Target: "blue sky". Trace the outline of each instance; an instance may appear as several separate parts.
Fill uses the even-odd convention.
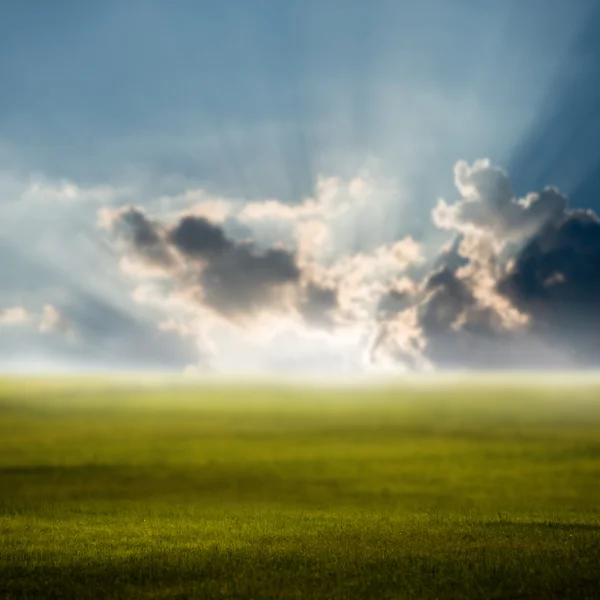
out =
[[[164,2],[149,1],[96,3],[60,2],[5,3],[2,10],[0,74],[5,92],[0,101],[0,121],[6,163],[17,168],[90,181],[124,177],[133,169],[158,177],[164,174],[182,174],[196,181],[263,195],[281,191],[296,201],[309,191],[318,168],[350,168],[374,153],[393,174],[415,136],[423,134],[422,147],[428,143],[451,165],[458,155],[471,159],[483,154],[504,163],[541,122],[553,118],[557,103],[570,94],[573,108],[585,102],[573,88],[588,97],[597,65],[597,48],[582,36],[595,7],[593,1],[533,0],[529,2],[394,2],[280,2],[274,1]],[[493,120],[482,126],[476,119]]]
[[[66,364],[76,356],[90,364],[120,364],[157,367],[191,361],[199,341],[171,340],[180,349],[166,354],[188,359],[166,360],[162,352],[135,351],[150,344],[160,308],[140,305],[130,297],[133,284],[118,268],[118,255],[110,240],[98,232],[96,214],[101,207],[132,203],[151,210],[173,208],[189,190],[202,190],[207,197],[229,199],[242,204],[272,199],[295,207],[314,194],[319,177],[349,180],[366,171],[372,176],[371,218],[347,225],[355,241],[344,246],[362,252],[410,235],[428,247],[446,239],[431,225],[431,213],[440,196],[452,201],[458,197],[452,175],[456,161],[486,158],[507,171],[518,196],[555,184],[571,198],[571,206],[600,209],[600,186],[599,41],[600,12],[594,0],[513,0],[319,1],[231,0],[227,2],[132,0],[93,2],[4,2],[0,8],[0,181],[2,306],[26,306],[33,313],[46,303],[72,313],[73,328],[88,332],[76,342],[52,341],[31,331],[2,328],[5,361],[25,363],[32,355]],[[56,201],[57,190],[67,182],[78,189],[74,203]],[[55,191],[42,201],[25,192],[35,181]]]

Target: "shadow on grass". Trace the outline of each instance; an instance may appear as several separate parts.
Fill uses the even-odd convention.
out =
[[[39,465],[17,466],[10,466],[0,467],[0,476],[34,476],[38,477],[51,476],[72,476],[83,475],[87,476],[98,473],[109,473],[115,471],[115,467],[110,465],[92,464],[87,465],[62,466],[52,465]]]
[[[576,523],[548,521],[538,521],[524,522],[505,519],[500,519],[499,521],[489,522],[482,522],[478,524],[483,528],[496,529],[500,529],[537,530],[543,530],[547,529],[565,532],[600,532],[600,524],[594,523]]]
[[[152,466],[140,467],[124,465],[104,465],[98,464],[63,466],[49,465],[13,466],[0,467],[0,497],[47,501],[109,499],[144,500],[177,496],[204,497],[209,499],[260,500],[293,501],[297,503],[316,501],[332,501],[344,497],[355,499],[361,495],[350,488],[342,481],[332,478],[320,478],[300,477],[293,474],[286,475],[275,472],[207,463],[192,467],[174,468],[170,466]]]
[[[598,558],[582,552],[578,557],[568,553],[529,551],[517,553],[512,549],[489,551],[473,549],[467,552],[456,552],[446,557],[413,555],[383,556],[356,555],[350,548],[340,547],[339,553],[320,554],[316,547],[314,553],[284,552],[213,550],[206,551],[183,549],[169,553],[140,555],[126,558],[118,557],[96,561],[66,563],[62,566],[51,566],[33,562],[29,565],[10,562],[1,563],[0,596],[4,598],[64,598],[68,599],[113,598],[246,598],[375,599],[408,598],[518,598],[525,599],[576,598],[580,600],[597,597],[600,581]]]

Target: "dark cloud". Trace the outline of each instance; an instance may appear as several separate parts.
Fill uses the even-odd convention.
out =
[[[217,311],[228,316],[252,314],[278,303],[281,298],[279,294],[281,286],[298,283],[300,276],[300,271],[295,261],[294,255],[287,250],[275,248],[264,251],[257,251],[251,243],[243,243],[231,248],[210,260],[199,276],[205,302]]]
[[[338,293],[336,288],[324,285],[314,282],[309,282],[305,287],[303,291],[303,296],[300,302],[299,307],[300,312],[308,324],[329,328],[334,324],[333,313],[338,306]]]
[[[413,302],[413,296],[409,291],[403,290],[390,289],[381,296],[378,302],[377,311],[378,314],[383,316],[396,314],[405,310],[411,306]]]
[[[203,301],[217,311],[228,316],[252,314],[274,303],[279,287],[283,285],[297,282],[300,276],[300,271],[296,263],[294,255],[287,250],[276,248],[260,250],[251,242],[235,242],[229,239],[222,228],[201,217],[185,216],[170,230],[168,239],[185,257],[205,259],[206,263],[198,274],[196,280],[201,283]]]
[[[113,219],[119,227],[126,226],[128,231],[129,250],[134,258],[140,258],[159,267],[165,267],[177,287],[224,316],[237,319],[283,304],[282,286],[299,284],[301,273],[294,253],[284,248],[261,249],[251,241],[236,241],[229,238],[222,227],[202,217],[186,215],[168,229],[151,222],[140,210],[130,207],[114,212]],[[175,251],[181,259],[178,263],[172,258]]]
[[[590,211],[575,211],[563,214],[563,218],[549,224],[538,232],[517,255],[509,274],[497,283],[499,291],[510,299],[516,307],[530,315],[532,319],[532,331],[552,344],[567,347],[579,364],[586,365],[600,365],[600,219]]]
[[[492,310],[479,306],[476,298],[468,282],[460,278],[456,271],[445,267],[433,273],[425,280],[417,309],[417,323],[425,341],[423,353],[429,362],[443,368],[489,367],[497,362],[498,343],[502,334],[495,330],[493,325],[496,316]]]
[[[115,211],[107,211],[105,215],[104,224],[111,228],[125,240],[133,250],[137,258],[144,263],[164,268],[170,268],[174,263],[173,258],[165,241],[161,226],[157,223],[149,220],[142,209],[129,205]]]
[[[179,251],[188,256],[200,258],[209,257],[213,257],[231,249],[233,244],[227,238],[222,228],[214,225],[206,219],[202,217],[190,216],[184,216],[169,233],[169,240]]]
[[[428,335],[450,330],[452,326],[466,309],[474,305],[475,299],[465,283],[450,269],[444,268],[430,276],[425,283],[425,293],[428,294],[426,300],[422,302],[419,308],[419,322],[424,331]]]

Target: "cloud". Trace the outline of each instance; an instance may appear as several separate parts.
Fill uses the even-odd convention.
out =
[[[169,241],[182,253],[192,258],[206,258],[215,257],[231,250],[233,246],[232,242],[228,240],[223,230],[220,226],[214,225],[204,217],[192,216],[184,216],[169,233]]]
[[[23,193],[23,199],[29,202],[64,203],[87,202],[102,204],[108,204],[123,196],[128,195],[132,191],[126,188],[117,188],[110,186],[80,186],[72,182],[64,179],[57,182],[52,182],[36,179],[28,184]]]
[[[516,199],[507,174],[484,159],[470,165],[461,160],[455,165],[454,181],[461,198],[451,204],[441,199],[431,212],[433,225],[452,236],[433,257],[425,257],[423,245],[412,236],[356,247],[339,243],[339,225],[350,215],[360,220],[371,203],[377,203],[379,186],[363,175],[347,181],[334,178],[319,178],[314,197],[292,206],[271,199],[243,204],[221,198],[214,220],[210,210],[184,209],[164,220],[150,217],[143,208],[130,206],[102,211],[101,224],[112,232],[121,254],[121,267],[146,280],[135,292],[136,300],[162,307],[167,317],[160,328],[185,338],[194,338],[219,363],[219,344],[214,335],[224,335],[221,325],[235,328],[252,343],[253,335],[287,331],[302,339],[303,331],[318,331],[332,339],[362,339],[366,368],[426,369],[435,368],[491,368],[597,364],[600,360],[600,342],[590,331],[597,331],[600,275],[599,221],[594,213],[569,210],[567,197],[552,186]],[[205,207],[211,206],[211,197],[201,197]]]
[[[567,199],[556,188],[548,187],[541,192],[528,194],[525,198],[519,199],[515,198],[508,176],[504,171],[491,165],[489,160],[477,160],[471,165],[462,160],[457,163],[454,170],[454,180],[462,199],[451,205],[440,199],[433,213],[433,221],[437,227],[456,231],[466,235],[489,234],[499,244],[521,241],[534,233],[566,209]]]
[[[73,328],[70,322],[60,311],[50,304],[46,304],[43,308],[39,326],[39,331],[43,333],[58,333],[67,334],[72,332]]]
[[[378,315],[384,317],[393,315],[403,311],[412,305],[414,296],[417,288],[414,282],[405,276],[397,280],[382,293],[378,301],[377,310]]]
[[[162,326],[178,332],[189,331],[187,323],[202,321],[202,325],[193,328],[194,334],[208,340],[220,322],[236,327],[245,334],[280,330],[295,331],[300,336],[302,330],[321,330],[334,339],[347,330],[354,336],[370,327],[367,316],[375,312],[381,286],[394,283],[400,273],[423,260],[421,246],[413,238],[408,237],[361,251],[334,255],[324,259],[324,251],[336,225],[334,218],[363,203],[374,190],[365,179],[357,178],[348,182],[331,178],[318,180],[316,199],[308,199],[299,205],[289,206],[274,200],[244,204],[225,201],[229,208],[226,219],[211,220],[205,210],[199,214],[195,205],[161,220],[151,217],[141,207],[128,206],[100,211],[98,225],[111,233],[120,257],[120,267],[127,273],[146,280],[133,294],[136,301],[162,308],[166,315],[177,313],[179,320],[165,319]],[[202,203],[210,203],[210,198],[203,197]],[[164,281],[164,285],[156,283],[158,277]],[[283,233],[279,241],[275,232]],[[268,230],[272,235],[260,235]]]
[[[26,202],[30,210],[34,205],[37,209],[44,208],[55,208],[60,207],[67,208],[79,205],[105,206],[120,201],[134,193],[134,188],[123,186],[101,185],[82,185],[66,178],[54,179],[38,174],[33,174],[26,176],[13,174],[0,169],[0,190],[3,196],[3,203],[18,202],[22,204]]]
[[[176,265],[176,258],[170,248],[166,237],[166,233],[159,223],[149,220],[142,208],[130,205],[115,209],[103,207],[98,213],[98,222],[100,227],[115,234],[124,254],[122,266],[128,273],[141,276],[164,276]]]
[[[0,312],[0,324],[11,325],[20,325],[26,323],[30,320],[30,316],[26,309],[20,306],[16,306],[3,309]]]
[[[310,280],[304,288],[299,307],[300,312],[307,323],[318,327],[327,328],[333,326],[335,319],[335,313],[338,306],[338,292],[335,286],[324,285]]]
[[[383,245],[389,245],[397,240],[398,221],[390,218],[390,214],[398,215],[403,200],[397,182],[372,174],[368,169],[362,169],[355,177],[346,179],[340,177],[319,175],[316,180],[313,194],[297,204],[289,204],[273,199],[251,202],[243,206],[235,215],[237,220],[250,228],[258,239],[291,243],[297,248],[300,261],[307,260],[317,260],[321,262],[334,262],[340,255],[360,252],[370,252]]]
[[[419,324],[418,311],[415,306],[410,306],[398,312],[386,315],[376,326],[369,345],[369,351],[367,357],[370,365],[376,369],[390,370],[426,370],[432,368],[432,364],[425,355],[426,339],[423,331]]]
[[[256,251],[251,244],[240,244],[210,261],[200,275],[200,281],[204,301],[216,311],[229,316],[253,314],[265,307],[273,307],[283,300],[283,286],[296,284],[301,276],[293,254],[284,249],[273,248],[263,252]]]
[[[374,347],[374,356],[383,352],[401,364],[415,365],[415,347],[422,363],[451,368],[526,368],[550,366],[591,366],[600,364],[600,341],[597,333],[600,323],[600,221],[592,211],[569,211],[567,198],[555,188],[545,188],[541,193],[532,193],[520,200],[515,199],[506,173],[482,159],[470,166],[461,161],[455,167],[455,183],[463,198],[450,206],[442,199],[432,212],[433,223],[454,233],[454,240],[434,259],[432,269],[411,290],[409,285],[402,290],[388,288],[379,303],[381,322]]]
[[[72,323],[56,308],[50,304],[45,304],[40,314],[31,313],[22,306],[15,306],[6,308],[0,311],[0,324],[7,325],[18,325],[35,324],[39,332],[44,333],[56,333],[67,334],[73,331]]]
[[[551,345],[566,347],[577,364],[588,366],[600,364],[600,259],[600,220],[592,211],[568,211],[538,231],[513,259],[507,272],[498,283],[498,290],[520,310],[531,315],[531,331]]]
[[[252,315],[266,308],[271,308],[280,303],[282,286],[298,284],[300,273],[294,253],[282,248],[259,249],[251,242],[237,242],[227,236],[221,225],[209,222],[206,218],[190,215],[183,216],[174,224],[164,226],[150,220],[140,208],[126,207],[110,214],[109,226],[125,242],[129,260],[160,269],[170,278],[175,288],[184,292],[199,303],[211,307],[214,312],[230,318],[236,318]]]

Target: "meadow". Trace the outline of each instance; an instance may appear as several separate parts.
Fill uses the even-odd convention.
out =
[[[253,598],[365,599],[440,598],[600,598],[600,383],[547,380],[535,383],[476,380],[427,385],[402,382],[368,386],[232,385],[123,380],[5,378],[0,381],[0,598]]]

